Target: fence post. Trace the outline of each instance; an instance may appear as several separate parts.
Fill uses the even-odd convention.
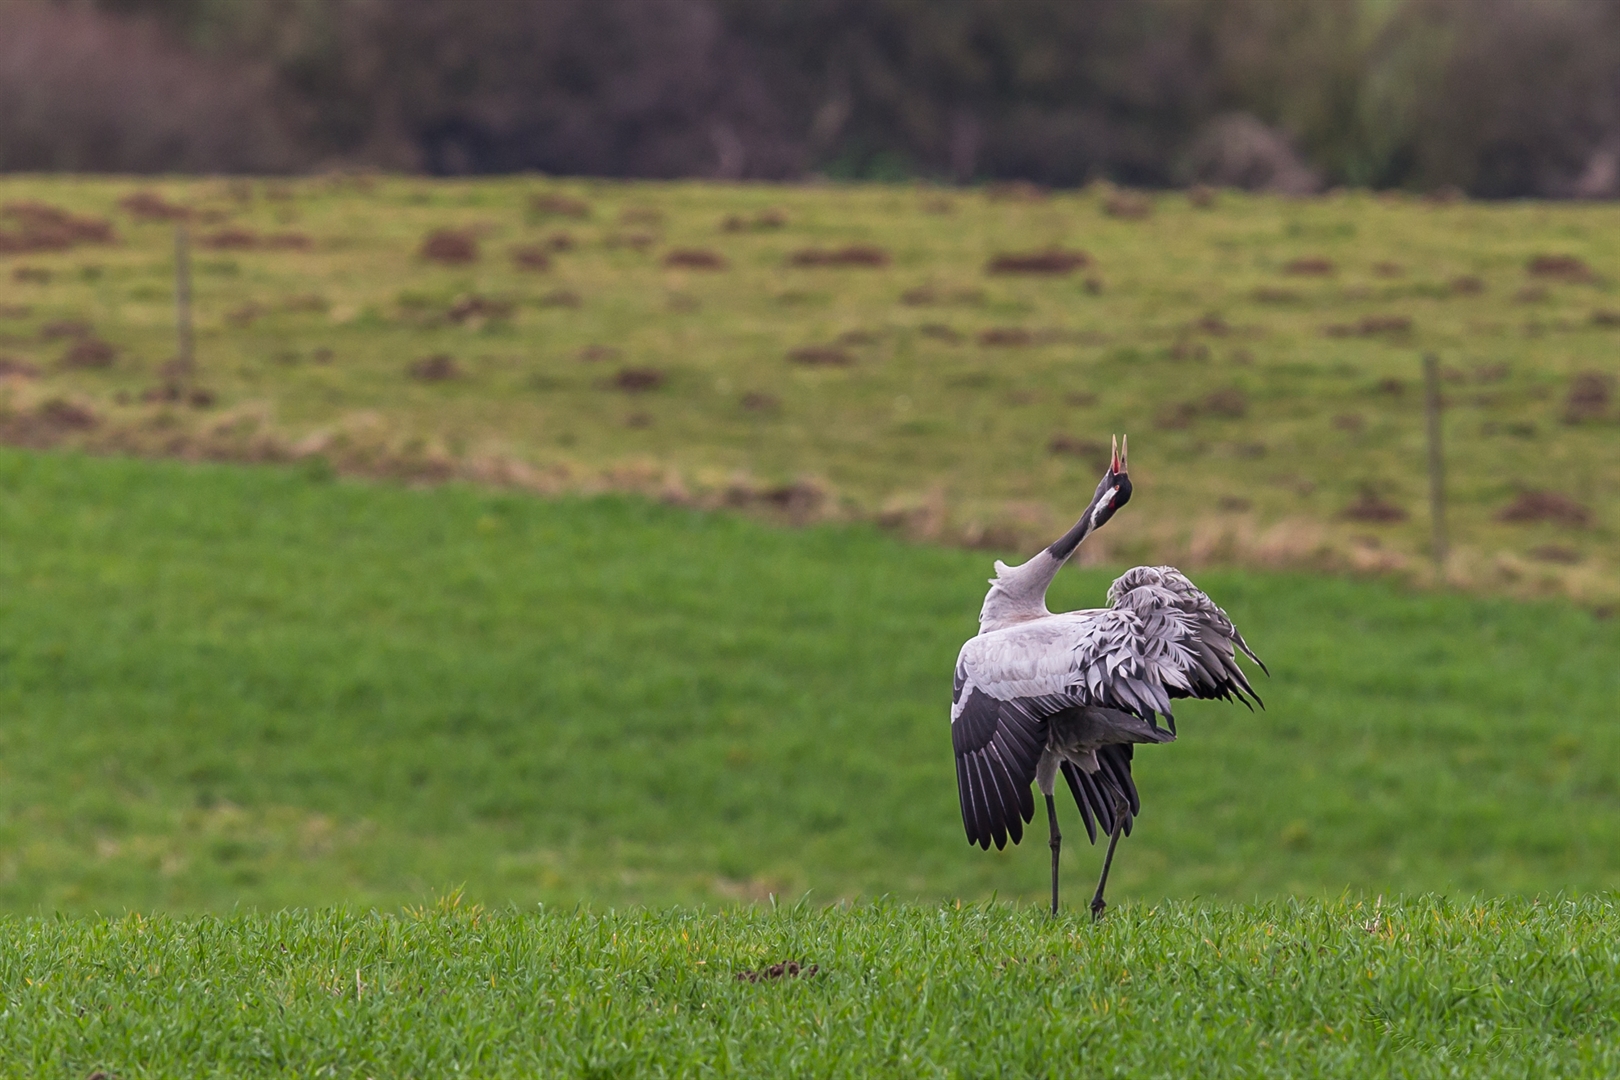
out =
[[[186,225],[182,222],[176,226],[175,239],[175,288],[177,347],[174,369],[178,375],[190,375],[194,368],[192,315],[191,310],[191,273],[189,253],[189,238]]]
[[[1443,584],[1448,544],[1445,517],[1444,465],[1441,437],[1441,420],[1442,402],[1440,384],[1439,359],[1431,352],[1423,357],[1425,384],[1425,402],[1430,505],[1432,526],[1432,544],[1437,580]]]

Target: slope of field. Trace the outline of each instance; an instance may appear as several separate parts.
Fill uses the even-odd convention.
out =
[[[1447,204],[1355,194],[1300,201],[1222,193],[1205,209],[1179,194],[952,192],[904,187],[795,187],[336,177],[274,182],[93,180],[0,178],[0,355],[8,389],[0,439],[221,458],[319,457],[343,471],[430,477],[459,475],[546,491],[615,488],[791,515],[876,520],[914,536],[1013,550],[1063,524],[1090,486],[1111,432],[1132,433],[1140,502],[1089,557],[1427,572],[1419,355],[1433,350],[1445,367],[1455,582],[1484,590],[1569,594],[1597,606],[1620,601],[1613,532],[1620,492],[1614,380],[1620,331],[1620,209],[1609,205]],[[171,370],[174,219],[188,217],[196,245],[197,371]]]
[[[1612,1076],[1620,1064],[1613,1002],[1620,991],[1616,910],[1609,901],[1464,903],[1420,899],[1392,904],[1311,902],[1233,908],[1176,904],[1116,911],[1101,925],[1003,906],[953,908],[886,904],[853,908],[609,914],[483,913],[448,906],[394,917],[323,911],[194,919],[0,920],[0,1075],[25,1077],[142,1076],[833,1076]]]
[[[621,497],[545,500],[454,485],[419,491],[332,479],[312,469],[204,465],[0,452],[0,905],[13,911],[227,910],[237,905],[417,902],[462,884],[477,902],[652,903],[779,897],[1041,897],[1048,873],[1043,842],[986,855],[962,838],[946,719],[952,661],[982,598],[988,555],[905,543],[862,526],[777,529],[747,519]],[[1181,742],[1138,755],[1144,814],[1115,867],[1117,899],[1441,890],[1492,893],[1611,888],[1620,883],[1616,626],[1569,604],[1399,593],[1387,585],[1299,575],[1225,572],[1199,575],[1271,665],[1263,714],[1210,702],[1181,709]],[[1065,873],[1070,901],[1083,902],[1098,863],[1070,807]],[[1095,568],[1061,575],[1054,605],[1098,604],[1110,575]]]

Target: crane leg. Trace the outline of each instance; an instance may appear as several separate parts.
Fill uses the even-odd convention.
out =
[[[1110,835],[1110,840],[1096,892],[1090,904],[1090,908],[1094,922],[1099,921],[1107,905],[1103,896],[1115,850],[1124,826],[1125,815],[1129,811],[1125,806],[1116,810],[1115,826]]]
[[[1058,824],[1053,795],[1047,793],[1045,797],[1050,826],[1051,874],[1051,909],[1054,916],[1058,915],[1059,907],[1059,858],[1061,846],[1061,835]]]

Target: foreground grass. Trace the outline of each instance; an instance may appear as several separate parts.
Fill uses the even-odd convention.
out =
[[[1011,907],[864,905],[849,909],[490,914],[448,907],[396,916],[328,910],[196,919],[12,920],[0,922],[0,1069],[8,1076],[339,1076],[513,1075],[630,1076],[1445,1076],[1612,1075],[1619,1064],[1620,921],[1610,900],[1466,902],[1420,899],[1400,902],[1278,903],[1245,908],[1182,904],[1116,909],[1102,925]],[[814,975],[746,983],[735,975],[791,960],[817,965]]]
[[[885,521],[916,536],[1017,550],[1065,521],[1111,432],[1131,432],[1138,484],[1161,495],[1097,540],[1115,559],[1354,567],[1426,572],[1420,354],[1437,352],[1447,373],[1454,580],[1485,590],[1570,594],[1595,605],[1620,602],[1614,533],[1620,501],[1619,409],[1604,396],[1620,331],[1620,210],[1611,205],[1439,204],[1357,195],[1298,201],[1223,193],[1211,210],[1162,194],[1143,221],[1108,216],[1106,191],[1062,193],[1037,201],[903,188],[420,179],[161,182],[160,195],[195,215],[199,373],[172,381],[172,224],[134,218],[119,202],[149,180],[3,177],[0,206],[34,199],[111,220],[117,244],[0,257],[0,355],[40,368],[39,378],[6,377],[0,438],[208,456],[318,455],[351,472],[474,476],[548,490],[626,489],[769,506],[773,489],[804,514]],[[1060,278],[986,274],[992,256],[1052,245],[1089,251],[1092,265]],[[886,267],[793,266],[794,252],[876,244],[893,258]],[[1498,520],[1523,489],[1549,490],[1572,503],[1561,523]],[[424,235],[448,227],[477,238],[478,259],[449,267],[418,256]],[[75,321],[119,350],[106,369],[64,367]],[[209,238],[292,234],[311,246],[208,249]],[[1527,264],[1542,254],[1582,259],[1590,271],[1533,277]],[[714,271],[666,265],[668,255],[699,248],[725,261]],[[407,368],[433,354],[451,358],[445,381],[413,380]],[[515,246],[550,248],[550,270],[524,271],[509,256]],[[794,364],[792,350],[841,349],[847,365]],[[533,195],[577,200],[582,218],[533,210]],[[1385,516],[1341,517],[1368,490],[1383,500]],[[93,426],[49,403],[65,395],[97,417]],[[1597,378],[1573,413],[1567,399],[1581,373]],[[197,388],[212,395],[207,409],[185,404]]]
[[[1047,850],[1039,843],[985,855],[961,836],[947,727],[949,670],[981,602],[987,555],[906,544],[864,528],[775,529],[745,519],[621,498],[549,501],[454,486],[420,491],[331,480],[315,472],[28,454],[0,451],[0,907],[14,911],[220,910],[345,902],[399,906],[463,885],[484,903],[666,903],[778,897],[1041,897]],[[1292,575],[1199,574],[1272,667],[1263,714],[1209,702],[1180,709],[1182,740],[1137,756],[1145,813],[1115,866],[1115,897],[1336,895],[1343,891],[1520,893],[1620,887],[1620,733],[1612,723],[1620,629],[1571,605],[1399,593],[1386,585]],[[1070,898],[1080,899],[1097,867],[1071,813],[1065,872]],[[1088,569],[1061,576],[1053,605],[1098,604],[1110,574]]]

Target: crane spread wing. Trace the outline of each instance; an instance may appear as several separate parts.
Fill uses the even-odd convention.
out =
[[[970,842],[1003,848],[1009,835],[1016,844],[1035,810],[1029,788],[1046,742],[1046,720],[1060,710],[1085,707],[1116,709],[1155,724],[1161,714],[1175,731],[1170,702],[1178,697],[1236,699],[1252,705],[1261,701],[1234,659],[1238,650],[1260,663],[1225,613],[1174,567],[1137,567],[1118,578],[1109,589],[1109,608],[1053,615],[974,637],[962,647],[955,673],[952,713],[952,729],[963,821]],[[1121,763],[1127,777],[1121,790],[1136,809],[1127,756]],[[1080,781],[1064,772],[1072,787]],[[1080,799],[1097,805],[1108,800]]]

